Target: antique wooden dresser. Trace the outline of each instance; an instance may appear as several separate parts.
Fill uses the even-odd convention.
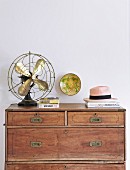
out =
[[[70,104],[60,104],[60,108],[49,108],[49,109],[34,107],[19,107],[16,105],[12,105],[6,109],[6,120],[5,124],[6,132],[6,139],[5,170],[125,170],[125,109],[121,108],[117,108],[109,109],[102,108],[94,109],[86,108],[84,104],[68,103]]]

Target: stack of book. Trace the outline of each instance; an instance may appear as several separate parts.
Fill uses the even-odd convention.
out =
[[[84,99],[86,107],[91,108],[120,108],[121,106],[120,105],[120,101],[119,103],[118,99],[114,98],[113,99],[109,99],[95,100],[90,99],[86,98]]]
[[[41,98],[38,103],[39,108],[58,108],[59,106],[59,98],[57,97],[50,97],[46,98]]]

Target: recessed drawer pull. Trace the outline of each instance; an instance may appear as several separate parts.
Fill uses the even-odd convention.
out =
[[[65,164],[64,169],[67,169],[67,166]]]
[[[102,142],[100,141],[91,141],[89,145],[92,147],[97,147],[102,146]]]
[[[68,130],[64,130],[64,133],[67,134],[68,132]]]
[[[34,117],[30,119],[30,122],[33,123],[39,123],[43,122],[43,119],[40,117]]]
[[[101,123],[102,122],[102,118],[100,117],[91,117],[90,120],[91,123]]]
[[[31,147],[35,148],[36,147],[41,147],[42,146],[42,142],[31,142]]]

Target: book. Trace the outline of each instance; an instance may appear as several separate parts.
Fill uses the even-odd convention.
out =
[[[102,108],[102,107],[105,108],[120,108],[121,106],[120,105],[120,101],[119,103],[118,99],[114,98],[112,99],[108,99],[98,100],[84,99],[86,107],[93,108],[99,107]]]
[[[101,108],[120,108],[121,107],[119,103],[85,103],[86,105],[86,107],[93,108],[99,107],[98,108],[100,107]]]
[[[46,98],[41,98],[38,103],[43,104],[59,104],[59,97],[50,97]]]
[[[38,102],[39,109],[40,108],[58,108],[59,106],[59,97],[50,97],[46,98],[41,98]]]
[[[47,104],[43,103],[45,104],[40,103],[39,105],[38,103],[39,108],[59,108],[59,104]]]

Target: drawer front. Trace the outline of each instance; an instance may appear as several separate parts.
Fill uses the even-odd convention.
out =
[[[6,168],[7,166],[6,170],[100,170],[98,169],[103,170],[125,170],[125,168],[124,164],[18,164],[16,165],[7,165]]]
[[[7,152],[7,161],[22,160],[78,160],[109,160],[124,161],[124,128],[52,128],[29,128],[25,129],[20,127],[19,129],[8,129],[8,133],[7,144],[8,147]]]
[[[17,165],[13,164],[15,165],[9,165],[9,163],[6,167],[6,170],[65,170],[65,166],[61,164],[15,164]]]
[[[7,115],[7,125],[12,126],[36,126],[34,125],[39,126],[55,126],[64,125],[64,112],[8,112]]]
[[[99,126],[97,125],[102,126],[124,126],[124,112],[68,112],[68,125],[71,126],[88,126],[86,125],[92,126],[90,125]]]

